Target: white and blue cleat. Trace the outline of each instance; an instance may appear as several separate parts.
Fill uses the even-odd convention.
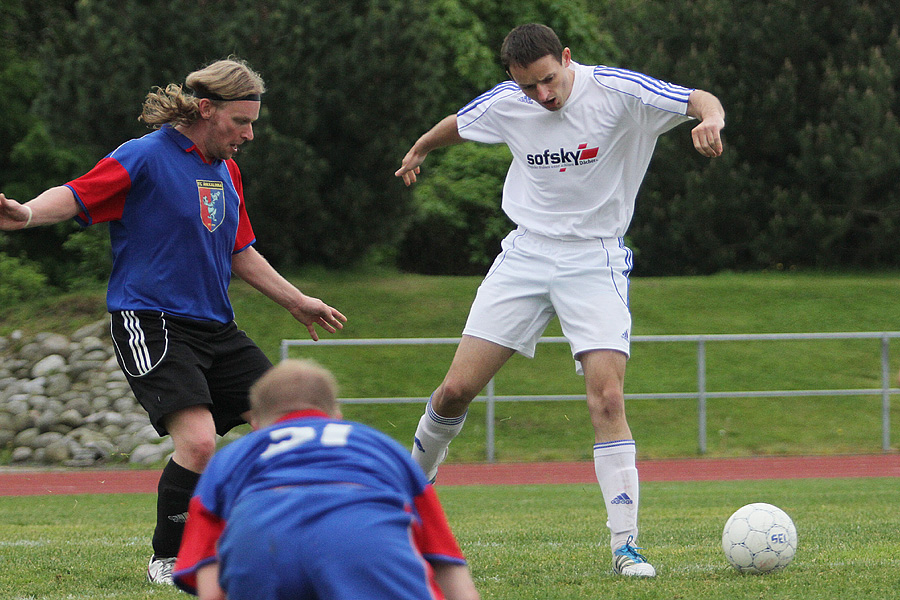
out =
[[[634,577],[655,577],[656,573],[655,569],[638,550],[642,549],[631,545],[633,538],[630,536],[624,545],[613,552],[613,570],[615,574]]]

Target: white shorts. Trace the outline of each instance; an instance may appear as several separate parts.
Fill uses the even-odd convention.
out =
[[[502,242],[502,248],[479,288],[471,309],[463,334],[491,341],[532,358],[539,338],[553,317],[559,317],[563,334],[569,342],[574,359],[585,351],[602,349],[617,350],[629,356],[631,317],[628,301],[629,283],[628,276],[632,267],[632,253],[621,238],[567,241],[551,238],[530,232],[520,227],[509,234]],[[578,373],[582,373],[579,361],[576,365]]]

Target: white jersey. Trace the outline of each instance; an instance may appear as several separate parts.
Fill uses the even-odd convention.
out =
[[[661,81],[632,71],[601,66],[586,66],[571,62],[575,77],[571,95],[559,111],[549,111],[527,97],[513,80],[502,83],[472,101],[457,113],[458,133],[465,139],[487,143],[506,143],[514,156],[503,187],[502,210],[518,225],[542,235],[560,239],[618,238],[624,236],[633,216],[636,195],[647,170],[658,136],[691,118],[686,116],[688,97],[693,90]]]

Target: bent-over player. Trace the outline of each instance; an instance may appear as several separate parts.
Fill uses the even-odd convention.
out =
[[[341,420],[332,373],[309,361],[286,360],[271,369],[251,388],[251,421],[256,431],[226,446],[213,457],[197,486],[174,575],[176,585],[207,600],[306,599],[369,600],[478,600],[478,595],[461,552],[447,522],[434,489],[403,447],[387,436],[362,424]]]

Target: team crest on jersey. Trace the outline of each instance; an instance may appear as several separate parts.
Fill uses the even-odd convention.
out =
[[[224,220],[225,212],[225,195],[223,182],[219,181],[211,181],[197,180],[197,183],[199,195],[201,220],[206,228],[211,232],[215,231]]]

